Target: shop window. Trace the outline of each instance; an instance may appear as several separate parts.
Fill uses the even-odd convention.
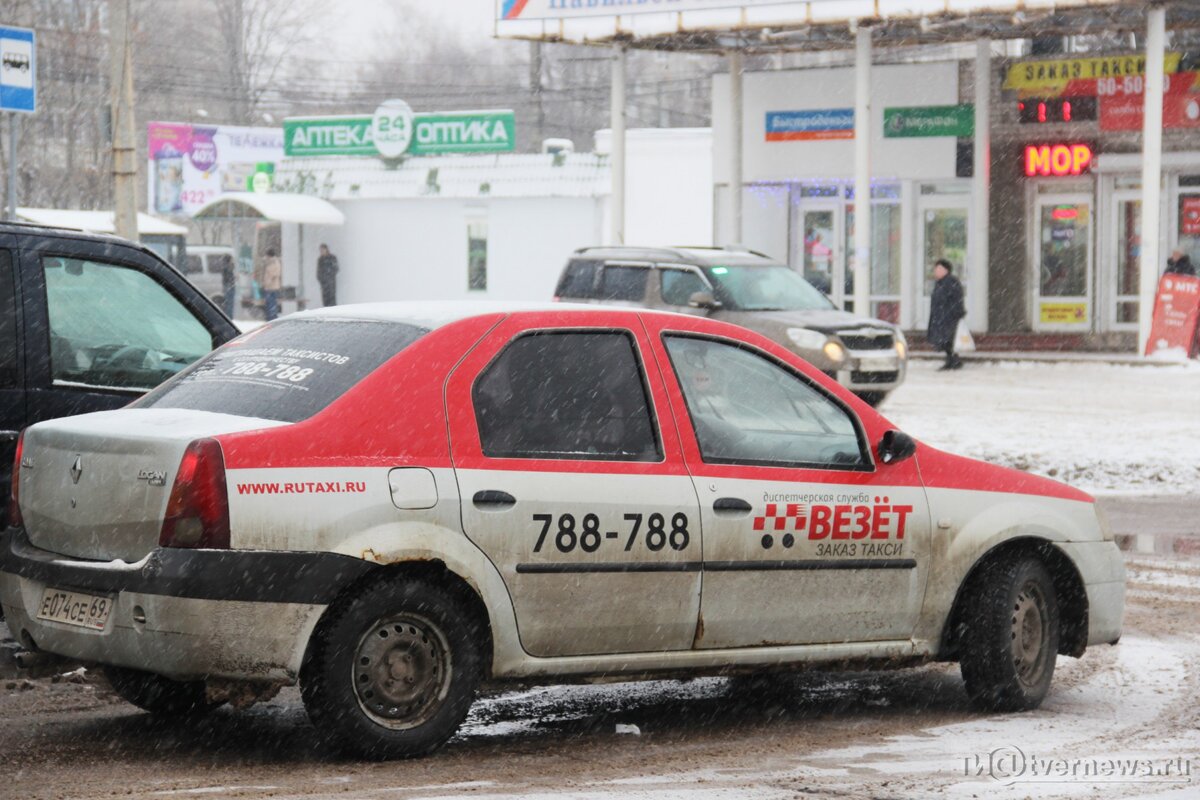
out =
[[[899,205],[886,203],[873,203],[872,208],[871,230],[871,267],[870,271],[871,295],[900,295],[901,231],[901,214]],[[853,293],[853,268],[855,253],[855,214],[853,206],[847,205],[846,212],[847,293]]]
[[[1090,223],[1089,208],[1086,204],[1045,205],[1041,210],[1041,257],[1040,294],[1044,297],[1078,297],[1087,294],[1088,227]]]
[[[488,248],[487,225],[486,220],[475,219],[467,221],[467,229],[468,289],[472,291],[486,291],[487,285]]]

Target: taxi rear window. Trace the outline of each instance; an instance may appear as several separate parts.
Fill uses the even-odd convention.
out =
[[[135,403],[135,407],[180,408],[298,423],[322,410],[380,365],[429,331],[420,327],[396,322],[298,319],[281,321],[254,331],[209,354],[184,372]]]

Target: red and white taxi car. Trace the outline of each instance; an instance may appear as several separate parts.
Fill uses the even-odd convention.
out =
[[[127,409],[46,422],[28,428],[18,451],[9,526],[0,540],[0,599],[10,627],[25,646],[104,665],[118,692],[145,709],[161,712],[209,709],[229,686],[266,688],[299,681],[310,718],[335,742],[355,752],[384,757],[428,752],[454,734],[482,680],[744,671],[805,662],[959,660],[969,695],[984,709],[1027,709],[1045,697],[1058,653],[1074,656],[1120,637],[1124,598],[1123,562],[1090,497],[1059,483],[951,455],[917,443],[837,384],[765,337],[723,323],[661,312],[566,306],[501,310],[449,306],[373,305],[296,314],[233,341]]]

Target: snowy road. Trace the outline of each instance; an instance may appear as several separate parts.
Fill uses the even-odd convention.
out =
[[[0,798],[233,797],[256,798],[643,798],[647,800],[762,798],[1148,797],[1175,800],[1200,796],[1200,565],[1198,554],[1200,501],[1185,495],[1200,485],[1196,456],[1200,423],[1177,418],[1181,399],[1200,397],[1200,369],[1088,365],[980,366],[947,375],[917,363],[911,380],[883,408],[898,424],[932,445],[1050,472],[1091,490],[1175,495],[1104,498],[1115,524],[1128,538],[1129,595],[1124,638],[1118,646],[1093,648],[1080,660],[1061,658],[1051,694],[1041,709],[1024,715],[985,715],[970,710],[956,665],[935,665],[895,672],[833,674],[805,673],[751,686],[720,679],[533,688],[485,697],[476,704],[462,732],[435,756],[415,761],[378,764],[342,761],[322,751],[293,690],[242,713],[220,711],[201,721],[159,724],[116,698],[90,673],[40,679],[0,678]]]
[[[1151,797],[1174,800],[1200,795],[1200,744],[1200,562],[1136,556],[1130,558],[1130,598],[1125,637],[1119,646],[1094,648],[1079,660],[1062,658],[1050,697],[1040,711],[1019,715],[982,715],[969,709],[956,666],[936,665],[890,673],[802,674],[747,688],[722,679],[533,688],[479,700],[461,734],[439,753],[423,760],[377,764],[341,761],[322,752],[293,691],[243,713],[221,711],[204,720],[167,726],[135,711],[87,676],[0,683],[0,797],[61,798],[159,797],[406,798],[644,798],[648,800],[828,797]],[[1111,775],[1097,782],[1098,770],[1134,770],[1138,780]],[[618,733],[618,726],[636,726],[636,733]]]
[[[886,400],[880,411],[915,438],[941,449],[1053,477],[1094,493],[1181,494],[1200,491],[1200,416],[1193,412],[1200,394],[1200,364],[1164,366],[1117,366],[1098,363],[1040,363],[1026,362],[970,363],[961,372],[936,372],[937,362],[917,361],[911,365],[908,381]]]

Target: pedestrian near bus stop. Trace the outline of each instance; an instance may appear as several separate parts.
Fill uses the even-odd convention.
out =
[[[946,352],[946,361],[940,370],[953,370],[962,368],[962,360],[954,351],[958,322],[966,316],[962,284],[952,275],[953,265],[946,259],[940,259],[935,262],[933,273],[935,281],[930,301],[930,315],[927,333],[927,339],[934,348]]]
[[[279,293],[282,288],[282,263],[273,247],[266,250],[266,259],[263,266],[261,287],[263,292],[265,313],[268,321],[276,319],[279,315]]]
[[[339,267],[337,256],[332,254],[326,244],[320,244],[317,268],[317,275],[320,286],[323,306],[336,306],[336,284]]]

